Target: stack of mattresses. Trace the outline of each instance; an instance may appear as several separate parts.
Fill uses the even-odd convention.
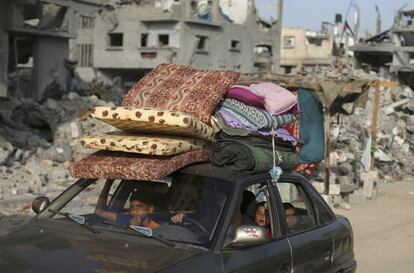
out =
[[[240,73],[225,71],[216,71],[200,70],[183,66],[162,64],[158,66],[144,77],[128,92],[120,107],[96,107],[91,110],[91,116],[118,128],[119,132],[87,137],[81,140],[82,145],[99,151],[88,156],[72,165],[71,170],[71,176],[81,178],[140,179],[147,180],[156,179],[169,174],[187,165],[199,162],[208,161],[211,155],[209,147],[215,139],[216,130],[212,126],[210,119],[214,109],[229,89],[238,79]]]
[[[231,87],[226,96],[216,109],[215,117],[221,130],[217,135],[217,140],[213,146],[211,161],[216,165],[235,170],[253,173],[268,171],[273,167],[273,162],[284,170],[294,170],[299,166],[300,162],[298,151],[298,138],[293,136],[290,127],[294,128],[299,114],[296,95],[289,91],[273,83],[261,83],[248,86],[235,85]],[[272,142],[274,137],[274,149]]]

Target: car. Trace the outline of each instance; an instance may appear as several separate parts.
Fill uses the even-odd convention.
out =
[[[290,272],[323,273],[356,272],[356,263],[353,250],[353,233],[350,223],[346,218],[335,215],[321,196],[306,178],[296,173],[283,173],[277,182],[273,182],[269,173],[249,174],[214,166],[208,162],[188,166],[168,176],[152,181],[101,179],[80,179],[51,202],[44,196],[36,197],[31,207],[38,214],[28,222],[0,238],[0,272],[160,272],[164,273],[183,272],[211,273],[216,272]],[[257,224],[259,207],[264,208],[264,225]],[[290,208],[292,215],[284,216]]]

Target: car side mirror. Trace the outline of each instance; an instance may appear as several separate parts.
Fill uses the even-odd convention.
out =
[[[259,226],[251,225],[243,225],[236,228],[233,239],[226,247],[248,246],[252,246],[261,244],[265,242],[266,242],[267,238],[265,229]]]
[[[32,202],[32,209],[35,214],[38,214],[48,207],[50,205],[50,201],[48,197],[44,196],[37,196]]]

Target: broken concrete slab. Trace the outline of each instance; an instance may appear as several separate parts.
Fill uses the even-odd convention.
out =
[[[373,194],[374,188],[375,183],[378,182],[378,172],[376,171],[369,171],[371,172],[362,173],[361,175],[361,179],[363,182],[363,190],[367,198],[372,198]]]
[[[313,182],[312,181],[312,185],[319,193],[323,194],[321,193],[325,193],[325,183],[321,182],[315,182],[317,181]]]
[[[381,150],[379,149],[378,148],[376,152],[375,150],[375,159],[376,159],[383,162],[392,162],[393,160],[393,158],[392,157]]]
[[[408,98],[401,100],[391,104],[384,107],[383,107],[382,111],[383,111],[385,115],[389,115],[395,112],[396,111],[395,108],[403,105],[408,103],[411,100]]]

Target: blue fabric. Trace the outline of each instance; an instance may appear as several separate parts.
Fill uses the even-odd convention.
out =
[[[129,225],[132,218],[131,214],[129,213],[119,213],[117,217],[117,219],[116,223],[120,225],[124,225],[128,226]]]
[[[324,121],[322,104],[316,99],[314,92],[306,89],[298,89],[297,94],[298,102],[300,109],[299,123],[300,125],[300,139],[304,144],[304,145],[300,152],[300,163],[313,163],[322,161],[324,157]]]

